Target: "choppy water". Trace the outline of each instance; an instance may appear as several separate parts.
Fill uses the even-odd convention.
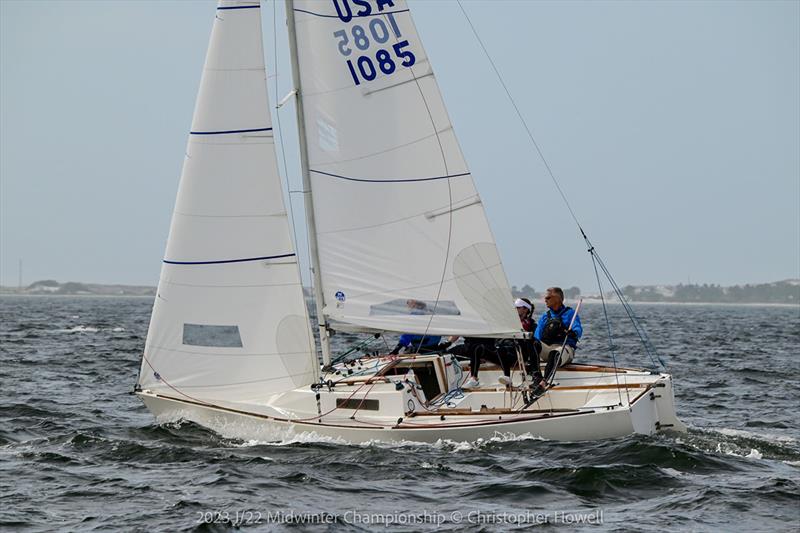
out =
[[[152,302],[146,298],[0,297],[0,530],[226,531],[232,527],[225,514],[246,530],[375,529],[374,520],[404,521],[393,530],[509,530],[547,521],[546,527],[593,529],[597,526],[568,524],[572,519],[601,520],[603,529],[644,531],[725,530],[788,531],[800,528],[800,413],[798,398],[800,335],[800,307],[642,306],[637,308],[675,377],[678,415],[692,428],[682,436],[634,437],[602,442],[568,444],[502,437],[475,443],[349,445],[315,441],[264,443],[228,440],[189,422],[160,426],[129,391],[135,382]],[[607,352],[600,306],[584,306],[586,334],[579,356],[586,360],[593,351]],[[315,520],[339,521],[334,525],[275,524],[276,512],[317,513]],[[631,351],[636,345],[630,329],[620,328],[620,351]],[[620,362],[630,365],[638,362],[627,356]],[[339,337],[339,350],[349,339]]]

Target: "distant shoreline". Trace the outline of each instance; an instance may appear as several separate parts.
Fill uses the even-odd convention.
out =
[[[154,294],[79,294],[57,293],[35,293],[13,292],[7,292],[0,290],[0,297],[4,297],[8,296],[29,298],[55,297],[62,298],[66,297],[77,298],[146,298],[151,299],[156,298]]]
[[[637,306],[645,305],[662,306],[678,305],[685,306],[718,306],[755,307],[800,307],[800,302],[796,303],[758,302],[691,302],[669,301],[656,302],[638,301],[628,301],[629,304]],[[585,298],[582,303],[591,305],[602,304],[601,299]],[[606,299],[606,305],[621,305],[620,301],[616,299]],[[571,302],[567,302],[569,305]]]
[[[716,285],[671,285],[627,286],[621,288],[622,295],[630,304],[649,305],[742,306],[800,307],[800,279],[789,279],[770,283],[723,287]],[[71,281],[62,283],[51,279],[36,281],[24,287],[0,286],[0,296],[55,296],[156,298],[157,287],[144,285],[104,284],[77,282]],[[579,287],[571,287],[564,290],[567,302],[573,306],[581,297],[586,305],[602,304],[601,294],[581,294]],[[541,293],[526,285],[519,289],[512,287],[513,297],[527,297],[542,308]],[[609,292],[604,295],[606,305],[620,305],[619,295]],[[311,297],[312,289],[304,286],[303,291],[307,298]]]
[[[727,306],[744,307],[769,307],[800,308],[800,303],[748,302],[679,302],[675,301],[663,302],[630,301],[629,304],[636,306],[708,306],[723,307]],[[139,298],[154,299],[156,294],[81,294],[47,293],[8,292],[0,289],[0,297],[42,298],[46,297],[69,298]],[[583,305],[602,305],[602,300],[593,298],[583,298]],[[620,301],[616,299],[606,299],[606,305],[621,305]],[[566,301],[567,305],[573,306],[578,302],[577,301]],[[544,306],[538,302],[534,302],[537,310]]]

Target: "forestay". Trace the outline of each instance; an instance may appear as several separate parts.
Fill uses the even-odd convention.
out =
[[[420,333],[505,336],[521,329],[513,307],[510,290],[484,210],[454,133],[436,81],[404,0],[299,0],[294,2],[302,98],[326,315],[346,328],[416,332]]]
[[[222,1],[217,9],[194,116],[142,366],[140,385],[157,393],[182,394],[197,400],[249,401],[312,383],[318,367],[278,173],[268,103],[259,5],[253,2]]]

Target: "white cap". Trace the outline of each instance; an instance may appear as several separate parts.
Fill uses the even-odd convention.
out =
[[[532,305],[527,302],[523,300],[518,298],[514,301],[515,307],[523,307],[529,309],[527,310],[532,310]]]

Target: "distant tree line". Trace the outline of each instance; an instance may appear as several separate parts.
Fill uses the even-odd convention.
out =
[[[537,292],[534,288],[527,284],[520,288],[516,286],[511,286],[512,294],[515,298],[520,298],[525,297],[533,301],[543,298],[544,292]],[[580,297],[581,293],[580,288],[574,286],[569,288],[562,288],[566,299],[572,300]]]
[[[624,286],[622,290],[627,300],[635,302],[719,303],[763,303],[800,304],[800,279],[791,279],[772,283],[739,285],[723,287],[718,284],[680,284],[673,286],[660,285],[656,286]],[[106,285],[74,282],[60,283],[54,280],[39,280],[24,288],[10,287],[0,287],[0,293],[9,294],[63,294],[67,295],[86,294],[113,295],[154,295],[156,287],[119,285]],[[541,303],[544,291],[538,291],[526,283],[520,288],[512,285],[512,293],[515,298],[525,297],[536,303]],[[581,289],[576,286],[563,288],[566,300],[573,302],[582,296]],[[304,288],[308,297],[313,293],[310,288]],[[609,292],[608,297],[613,298],[613,294]],[[597,297],[595,294],[587,297]]]
[[[653,286],[637,287],[629,285],[622,288],[625,297],[632,301],[647,302],[675,302],[732,303],[781,303],[785,304],[800,303],[800,280],[787,280],[773,283],[739,285],[727,287],[723,287],[718,284],[680,284],[676,286],[660,287]]]
[[[148,296],[155,295],[156,288],[148,286],[137,286],[113,284],[99,284],[72,282],[60,283],[55,280],[50,279],[36,281],[25,287],[6,287],[0,286],[0,294],[22,294],[45,295],[109,295]]]
[[[717,284],[680,284],[673,286],[636,286],[628,285],[623,287],[623,293],[628,300],[636,302],[719,303],[767,303],[800,304],[800,280],[786,280],[778,282],[759,284],[749,284],[724,287]],[[512,286],[512,293],[515,298],[526,297],[535,302],[541,301],[543,294],[527,284],[521,287]],[[565,298],[573,301],[581,296],[581,288],[574,287],[564,288]],[[614,298],[613,293],[608,293],[608,298]]]

